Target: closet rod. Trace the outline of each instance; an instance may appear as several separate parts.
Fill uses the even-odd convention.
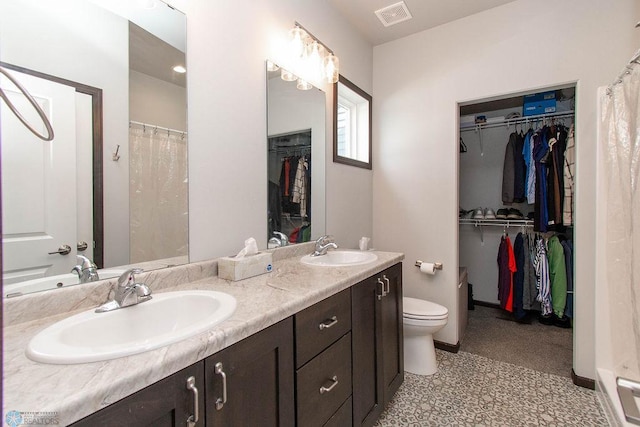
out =
[[[461,225],[488,226],[511,227],[517,227],[521,226],[528,227],[533,227],[535,221],[524,219],[513,220],[491,219],[469,219],[461,218],[458,223]]]
[[[468,126],[460,127],[460,132],[473,131],[477,131],[488,128],[507,126],[507,127],[512,125],[533,122],[551,118],[556,119],[569,118],[573,118],[576,112],[572,110],[563,112],[542,114],[503,120],[503,121],[491,123],[479,123]]]
[[[129,121],[130,125],[134,125],[141,126],[146,129],[146,128],[151,129],[155,131],[158,130],[177,133],[181,134],[184,136],[188,135],[187,131],[185,131],[174,129],[159,126],[151,124],[134,121]]]

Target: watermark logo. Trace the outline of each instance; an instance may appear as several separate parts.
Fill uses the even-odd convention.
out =
[[[23,419],[21,413],[17,411],[9,411],[6,415],[5,420],[8,426],[12,427],[16,427],[22,425],[23,421]]]
[[[24,426],[41,425],[58,425],[59,421],[58,412],[29,412],[12,410],[6,413],[5,420],[7,426],[12,427]]]

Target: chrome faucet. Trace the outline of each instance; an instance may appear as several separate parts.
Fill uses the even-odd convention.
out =
[[[283,233],[274,230],[273,234],[278,237],[273,237],[269,239],[268,243],[270,244],[270,247],[283,247],[288,245],[289,244],[288,237]]]
[[[86,283],[99,280],[99,276],[97,270],[97,266],[86,257],[82,255],[77,255],[77,259],[79,264],[74,267],[70,272],[75,272],[78,276],[81,283]]]
[[[324,235],[319,238],[315,241],[315,250],[311,255],[312,257],[326,255],[329,248],[337,249],[338,245],[333,241],[333,237],[328,235]]]
[[[96,309],[95,312],[99,313],[111,311],[129,306],[138,304],[152,299],[150,288],[144,284],[135,282],[135,274],[140,274],[144,270],[137,268],[126,270],[118,279],[117,284],[114,289],[114,298]]]

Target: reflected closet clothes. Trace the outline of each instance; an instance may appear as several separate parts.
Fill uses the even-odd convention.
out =
[[[502,200],[504,204],[519,203],[525,201],[525,189],[526,167],[525,160],[522,154],[524,142],[523,136],[516,132],[512,132],[509,137],[509,140],[505,149],[505,153],[503,169],[502,194]]]
[[[295,176],[291,201],[299,205],[300,216],[304,218],[307,216],[307,171],[308,165],[304,157],[300,157],[298,160]]]
[[[272,181],[269,181],[268,188],[268,236],[273,236],[273,231],[282,231],[282,202],[280,186]]]

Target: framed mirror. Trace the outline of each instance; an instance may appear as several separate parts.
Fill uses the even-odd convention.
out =
[[[333,140],[333,161],[336,162],[372,170],[372,135],[371,128],[372,106],[372,97],[340,74],[339,81],[334,85],[333,112],[334,133]]]
[[[276,247],[289,244],[306,242],[325,234],[325,173],[326,123],[325,119],[326,97],[324,92],[312,86],[299,85],[292,74],[268,61],[267,66],[267,98],[268,202],[267,211],[268,233],[268,247]]]
[[[100,280],[118,275],[132,264],[148,270],[188,262],[188,208],[186,84],[185,74],[174,70],[174,66],[185,66],[186,20],[185,15],[161,1],[131,2],[124,0],[5,0],[0,5],[0,62],[35,98],[51,119],[56,137],[48,143],[31,137],[2,103],[2,176],[3,296],[10,296],[78,284],[81,276],[72,272],[73,267],[82,263],[81,255],[95,264]],[[38,121],[14,87],[4,78],[0,86],[34,124]]]

